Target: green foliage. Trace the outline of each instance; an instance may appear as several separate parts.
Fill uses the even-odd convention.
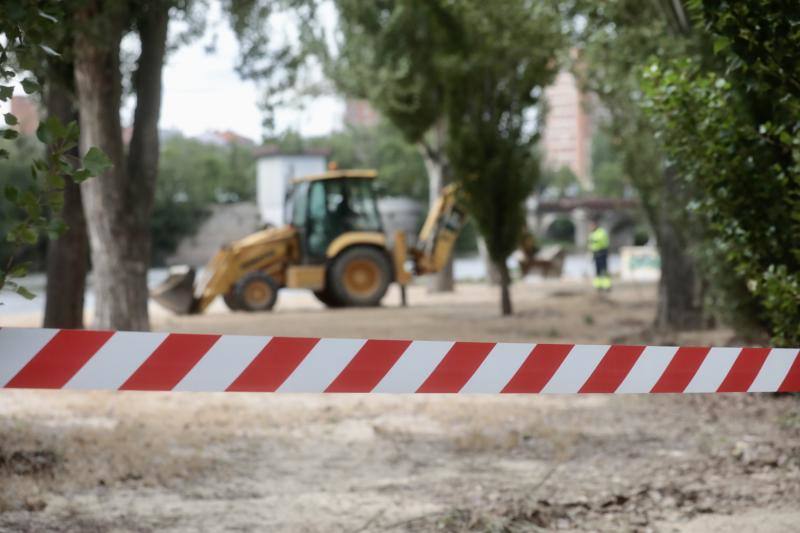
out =
[[[599,128],[597,132],[593,135],[592,142],[591,164],[595,195],[610,198],[623,198],[626,194],[626,186],[630,178],[626,176],[622,154],[605,128]]]
[[[365,2],[361,0],[334,0],[341,17],[337,45],[338,53],[335,59],[326,61],[327,74],[344,94],[366,99],[396,126],[410,142],[418,142],[443,115],[445,94],[449,83],[448,72],[462,43],[463,34],[453,13],[454,2],[438,0],[392,0],[385,2]]]
[[[202,142],[198,140],[176,136],[166,140],[162,143],[154,207],[151,219],[151,233],[154,264],[161,264],[168,255],[173,253],[182,239],[193,234],[208,215],[212,204],[254,200],[255,194],[255,164],[250,147],[233,144],[222,146]]]
[[[545,239],[548,241],[572,245],[575,241],[575,224],[567,217],[560,217],[553,221],[551,225],[547,229]]]
[[[12,168],[3,177],[2,187],[4,200],[2,225],[7,245],[0,271],[0,289],[10,289],[26,297],[33,295],[16,281],[26,275],[29,264],[17,262],[16,258],[24,249],[35,245],[43,234],[56,239],[66,228],[59,215],[63,204],[63,190],[66,178],[70,177],[80,182],[105,169],[109,163],[103,154],[95,149],[90,150],[84,159],[83,167],[77,169],[69,154],[78,144],[79,133],[77,123],[62,124],[58,119],[51,117],[41,123],[37,131],[37,138],[48,146],[47,152],[30,160],[29,172],[24,178]],[[58,53],[48,44],[60,34],[60,22],[52,13],[61,14],[63,7],[59,2],[47,1],[39,2],[11,0],[2,0],[0,6],[0,102],[8,102],[13,95],[13,80],[25,71],[37,71],[44,56],[57,59]],[[38,93],[42,90],[36,77],[28,76],[18,80],[26,94]],[[0,130],[1,140],[12,141],[19,138],[17,130],[7,128]],[[8,126],[16,125],[18,120],[12,113],[5,113],[2,121]],[[4,146],[0,150],[0,162],[10,158],[10,150]]]
[[[676,166],[681,170],[693,200],[689,205],[693,217],[702,223],[709,236],[708,248],[719,270],[726,270],[732,279],[724,288],[727,300],[770,333],[775,343],[795,345],[800,342],[800,155],[800,59],[795,52],[800,46],[800,12],[779,1],[743,3],[708,0],[691,2],[696,17],[714,37],[714,49],[721,63],[717,70],[693,58],[670,61],[654,61],[645,74],[649,111],[662,132],[663,140]]]
[[[538,184],[538,188],[542,194],[546,196],[569,197],[577,196],[583,192],[578,178],[572,170],[567,166],[563,166],[557,169],[546,167],[541,171],[541,177]]]
[[[25,213],[18,205],[18,192],[28,186],[31,179],[31,166],[35,160],[41,157],[43,152],[41,144],[34,139],[27,137],[21,137],[11,142],[7,143],[8,159],[0,159],[0,180],[4,186],[0,197],[0,235],[6,236],[25,217]],[[0,242],[0,264],[5,265],[11,261],[31,267],[39,267],[43,264],[44,256],[38,242],[33,246],[22,243],[13,242],[3,238]]]
[[[509,254],[517,247],[525,222],[525,200],[531,193],[538,177],[539,162],[533,149],[539,134],[531,125],[527,113],[537,105],[543,89],[554,78],[557,68],[554,55],[563,44],[560,21],[556,12],[546,2],[530,6],[527,2],[512,0],[492,3],[491,9],[477,0],[473,2],[460,2],[449,10],[456,23],[460,42],[457,54],[450,63],[445,103],[448,131],[447,152],[456,177],[462,187],[466,204],[487,244],[488,255],[502,269]]]
[[[517,245],[525,221],[524,204],[538,178],[538,163],[532,148],[539,136],[528,113],[537,105],[544,86],[551,81],[557,68],[555,54],[563,46],[562,24],[551,2],[532,3],[522,0],[504,0],[488,4],[475,0],[398,0],[374,3],[357,0],[336,0],[341,20],[336,59],[326,61],[326,70],[342,93],[368,99],[409,141],[424,144],[429,158],[444,169],[452,167],[452,177],[461,184],[467,209],[487,243],[489,255],[502,271],[505,289],[508,281],[505,259]],[[426,135],[434,129],[445,138],[445,154],[427,142]],[[504,291],[504,313],[511,310]]]
[[[315,49],[315,28],[312,22],[316,18],[318,0],[222,0],[223,9],[239,42],[240,56],[236,65],[237,72],[242,78],[256,81],[262,86],[263,96],[260,105],[264,114],[263,125],[265,132],[274,131],[274,109],[294,98],[319,92],[319,87],[306,84],[306,79],[303,75],[313,63],[308,59]],[[286,27],[287,22],[296,26],[297,36],[292,36],[290,32],[276,31],[276,23]]]

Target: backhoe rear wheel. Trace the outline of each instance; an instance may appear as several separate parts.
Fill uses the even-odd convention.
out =
[[[332,264],[329,278],[329,284],[331,293],[337,301],[346,306],[377,306],[385,294],[391,281],[391,266],[386,254],[375,248],[364,246],[356,246],[346,250],[337,257]]]
[[[277,295],[279,287],[276,281],[268,275],[262,272],[252,272],[242,277],[235,285],[233,290],[234,294],[235,304],[238,309],[249,311],[267,311],[272,309],[277,299]]]
[[[314,294],[317,299],[327,307],[332,308],[338,308],[343,306],[341,302],[333,295],[330,289],[330,282],[328,282],[325,289],[318,291],[314,291]]]

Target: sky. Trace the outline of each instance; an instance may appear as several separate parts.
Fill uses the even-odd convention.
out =
[[[207,20],[220,22],[210,23],[207,35],[168,54],[163,72],[162,106],[159,127],[163,130],[177,130],[188,136],[199,136],[206,132],[231,130],[258,143],[262,138],[262,111],[257,107],[262,95],[254,82],[240,80],[234,69],[238,55],[238,43],[236,37],[222,18],[219,2],[212,2]],[[292,129],[306,136],[324,135],[341,127],[344,105],[343,100],[336,96],[316,96],[276,110],[275,129],[277,133]],[[123,104],[122,115],[123,125],[130,125],[135,100],[130,99]],[[128,36],[122,43],[123,50],[136,54],[139,47],[136,37]],[[211,33],[216,33],[215,50],[209,53],[206,49],[211,40]],[[9,104],[1,103],[0,112],[6,112]],[[171,34],[179,29],[179,24],[171,24]],[[22,87],[17,86],[14,94],[23,95]]]
[[[213,30],[216,34],[216,50],[209,54],[205,47],[211,40],[208,35],[169,54],[163,73],[163,97],[160,124],[161,129],[175,129],[192,136],[215,130],[230,130],[257,141],[261,140],[263,115],[258,106],[260,93],[254,82],[242,81],[234,71],[238,50],[236,37],[225,22],[214,25]],[[340,127],[344,106],[343,100],[334,96],[323,96],[305,100],[302,106],[285,107],[276,111],[276,128],[278,132],[293,128],[305,136],[325,134]],[[208,20],[220,20],[218,3],[213,3]]]

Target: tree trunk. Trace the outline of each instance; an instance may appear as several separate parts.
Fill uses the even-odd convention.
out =
[[[479,253],[486,270],[488,284],[498,286],[501,284],[501,277],[500,273],[496,267],[489,254],[485,239],[478,233],[476,240]]]
[[[657,311],[655,323],[657,328],[682,330],[702,328],[706,326],[706,318],[703,307],[703,297],[704,287],[694,259],[691,255],[689,242],[679,230],[679,226],[674,215],[680,195],[677,179],[672,169],[666,169],[663,176],[664,187],[659,196],[657,211],[653,225],[656,232],[657,245],[661,261],[661,274],[659,285]]]
[[[76,16],[78,27],[97,27],[98,19],[104,22],[102,40],[90,30],[75,36],[75,80],[80,107],[81,153],[96,145],[112,160],[113,168],[83,184],[84,202],[89,229],[96,299],[94,327],[131,330],[149,330],[147,274],[150,260],[149,222],[158,158],[158,140],[157,123],[160,110],[161,76],[165,51],[168,9],[164,2],[149,2],[143,5],[140,17],[135,21],[141,37],[141,51],[134,80],[137,102],[128,162],[124,156],[119,112],[121,87],[119,48],[128,13],[113,11],[113,6],[104,11],[97,6],[109,4],[88,1]]]
[[[428,175],[429,193],[429,206],[433,206],[440,195],[445,184],[446,172],[446,164],[444,160],[442,134],[437,130],[433,133],[436,137],[436,146],[432,147],[424,143],[419,146]],[[452,292],[454,288],[453,265],[453,256],[451,256],[445,267],[439,272],[430,276],[428,292]]]
[[[510,290],[511,279],[508,267],[505,261],[499,261],[494,263],[496,269],[500,277],[501,312],[502,316],[510,316],[513,312]]]
[[[47,279],[44,327],[78,329],[83,328],[84,295],[88,266],[89,246],[80,187],[68,178],[64,191],[64,203],[61,215],[68,229],[57,239],[50,242],[47,257]],[[64,125],[77,118],[73,103],[72,96],[67,89],[53,82],[47,89],[46,106],[48,115],[57,117]]]

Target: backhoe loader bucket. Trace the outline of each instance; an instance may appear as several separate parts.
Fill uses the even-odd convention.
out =
[[[195,311],[194,282],[196,273],[194,268],[188,267],[175,267],[170,270],[168,278],[162,283],[150,291],[150,296],[160,304],[170,310],[178,314],[189,314]]]

